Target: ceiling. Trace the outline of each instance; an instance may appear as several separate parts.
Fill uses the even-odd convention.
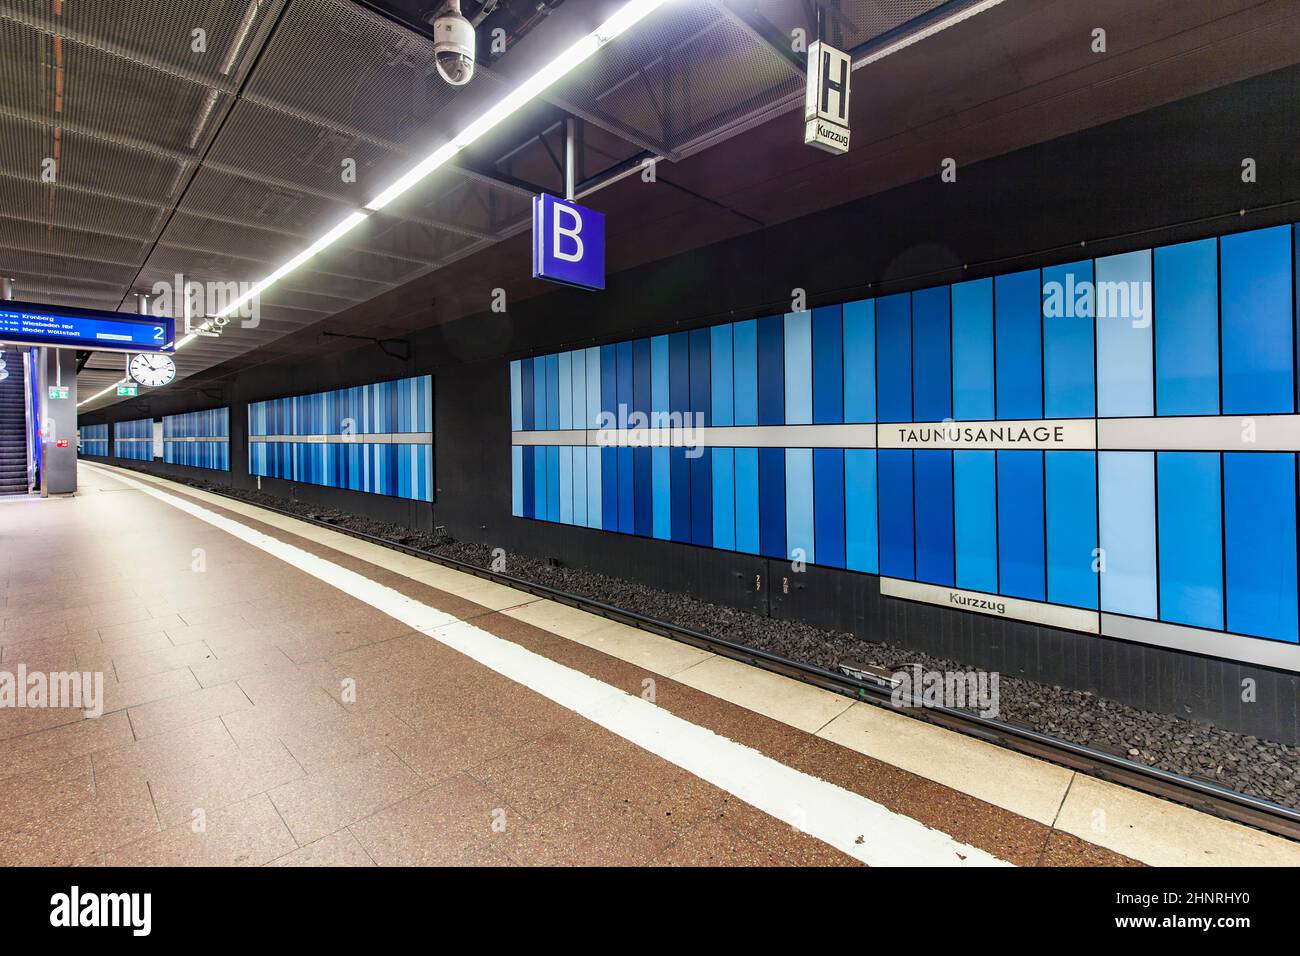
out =
[[[563,121],[576,116],[581,131],[579,171],[591,193],[582,201],[607,213],[610,271],[692,248],[933,174],[944,155],[969,163],[1299,61],[1300,8],[1287,0],[1228,0],[1173,4],[1147,0],[1009,0],[854,72],[853,151],[838,158],[802,146],[802,67],[785,40],[816,5],[804,0],[676,0],[619,38],[526,111],[261,295],[258,324],[199,339],[177,354],[178,373],[197,385],[249,365],[356,347],[358,341],[326,334],[393,336],[484,309],[493,287],[522,298],[545,290],[530,277],[527,228],[532,193],[560,190]],[[14,277],[17,299],[135,312],[135,296],[180,274],[202,282],[255,282],[292,257],[620,5],[614,0],[567,0],[536,16],[537,0],[504,0],[479,28],[506,30],[506,52],[483,57],[473,83],[455,91],[436,77],[429,40],[396,20],[436,6],[435,0],[113,0],[0,0],[0,272]],[[862,60],[971,0],[821,0],[825,34]],[[121,378],[121,357],[98,352],[77,379],[83,397]],[[646,156],[663,157],[656,185],[616,176]],[[1108,26],[1108,54],[1090,51],[1091,30]],[[344,160],[355,160],[356,183],[341,176]],[[204,30],[205,51],[195,52],[195,29]],[[41,178],[53,158],[55,182]]]

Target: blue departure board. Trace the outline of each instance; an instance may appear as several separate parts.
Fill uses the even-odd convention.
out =
[[[134,316],[111,312],[7,301],[0,303],[0,341],[101,350],[140,352],[174,352],[174,323],[170,317]]]

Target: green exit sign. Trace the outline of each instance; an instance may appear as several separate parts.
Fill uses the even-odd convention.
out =
[[[53,400],[68,399],[69,389],[66,387],[52,387],[54,386],[48,388],[49,399]]]
[[[117,386],[117,395],[120,397],[136,397],[138,394],[138,388],[134,385],[130,385],[126,386]]]

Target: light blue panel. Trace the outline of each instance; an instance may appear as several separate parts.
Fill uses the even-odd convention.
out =
[[[735,503],[734,449],[729,448],[713,448],[712,453],[712,493],[713,547],[718,549],[735,550]]]
[[[602,527],[602,471],[601,448],[589,446],[586,450],[587,462],[587,527],[598,529]],[[591,376],[591,367],[589,362],[588,367],[588,385],[590,390]]]
[[[543,430],[547,429],[547,400],[546,361],[544,356],[538,356],[534,361],[534,396],[535,430]],[[539,518],[544,514],[544,509],[539,509]],[[537,500],[544,502],[544,497]],[[544,454],[538,457],[544,458]]]
[[[572,405],[572,391],[573,387],[572,364],[572,352],[564,352],[559,355],[558,365],[559,385],[559,413],[558,428],[567,430],[573,428]]]
[[[785,424],[810,424],[812,420],[812,364],[811,311],[796,312],[784,315],[785,418]]]
[[[523,515],[523,447],[514,445],[511,450],[512,454],[512,516],[519,517]]]
[[[586,366],[586,413],[588,417],[586,427],[592,429],[599,427],[599,420],[601,408],[601,376],[600,353],[599,347],[591,347],[585,350]]]
[[[981,279],[953,284],[952,289],[953,382],[953,415],[956,420],[991,420],[995,417],[994,368],[993,279]]]
[[[664,447],[652,448],[652,483],[653,493],[652,532],[654,537],[666,540],[671,538],[671,483],[670,450]]]
[[[1154,470],[1154,454],[1150,452],[1098,452],[1098,465],[1100,545],[1103,551],[1104,570],[1101,574],[1101,610],[1153,619],[1157,618],[1156,520]]]
[[[847,303],[843,306],[844,406],[844,422],[849,423],[874,423],[876,415],[875,308],[874,299]]]
[[[734,424],[740,426],[758,425],[757,357],[757,319],[733,323],[734,414]]]
[[[518,431],[522,429],[522,389],[521,385],[522,371],[520,360],[513,360],[510,364],[512,431]]]
[[[588,418],[586,410],[586,360],[585,351],[580,350],[573,353],[572,362],[572,404],[571,427],[575,429],[586,429]],[[578,465],[575,461],[575,471]]]
[[[571,449],[572,457],[572,524],[579,526],[587,526],[588,520],[587,460],[587,448],[575,446]],[[574,362],[575,373],[580,366],[585,370],[585,360]],[[583,393],[585,405],[585,387]]]
[[[760,549],[759,526],[759,480],[758,451],[754,448],[737,448],[734,453],[735,499],[735,546],[737,551],[758,555]]]
[[[573,525],[573,446],[562,446],[559,450],[559,522]],[[568,392],[567,388],[564,393]]]
[[[668,335],[660,335],[651,338],[651,412],[667,413],[670,409]]]
[[[1152,256],[1151,249],[1096,259],[1096,321],[1097,413],[1099,417],[1150,416],[1154,413],[1152,303]]]
[[[711,426],[731,426],[733,422],[733,342],[732,327],[729,323],[711,328]]]
[[[872,449],[846,449],[844,453],[845,477],[846,564],[849,569],[874,574],[878,571],[878,556],[876,466],[876,452]]]
[[[813,488],[813,457],[811,448],[787,448],[785,453],[786,531],[787,557],[793,560],[796,556],[796,549],[803,550],[803,560],[810,564],[815,563]],[[809,312],[798,315],[810,316]],[[790,340],[787,336],[787,349]],[[811,416],[811,405],[808,410]]]
[[[954,496],[955,581],[958,587],[994,593],[998,592],[998,565],[996,452],[989,450],[956,450],[953,457]]]

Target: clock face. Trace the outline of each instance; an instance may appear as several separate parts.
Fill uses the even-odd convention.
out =
[[[150,353],[136,354],[129,364],[130,377],[140,384],[149,387],[160,387],[168,384],[174,379],[176,372],[174,363],[169,356]]]

